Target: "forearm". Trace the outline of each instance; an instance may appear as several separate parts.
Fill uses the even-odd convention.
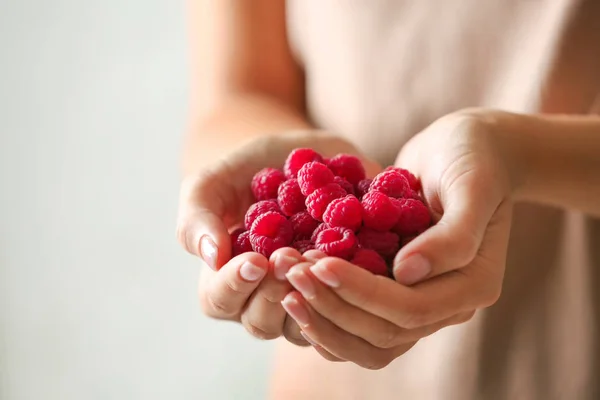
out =
[[[600,216],[600,116],[558,116],[541,115],[537,116],[509,116],[509,126],[507,130],[513,136],[511,150],[515,156],[515,162],[519,165],[520,175],[516,180],[514,196],[515,200],[548,204],[564,208],[577,210],[593,215]]]

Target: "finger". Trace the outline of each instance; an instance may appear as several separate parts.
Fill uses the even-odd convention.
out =
[[[221,319],[239,320],[240,314],[248,300],[268,271],[269,265],[268,260],[263,256],[257,253],[244,253],[234,258],[222,267],[218,272],[211,274],[208,280],[202,280],[199,289],[199,297],[202,310],[210,317]]]
[[[303,255],[304,258],[308,261],[316,261],[323,258],[324,258],[328,256],[323,252],[319,250],[307,250]]]
[[[337,358],[353,362],[364,368],[373,369],[379,369],[385,367],[394,359],[408,349],[411,345],[404,346],[391,350],[377,348],[362,339],[342,330],[320,315],[310,307],[298,292],[292,292],[287,295],[282,304],[290,316],[296,320],[304,333],[312,341]]]
[[[378,348],[393,348],[406,343],[416,341],[458,321],[462,321],[463,316],[453,316],[447,319],[428,325],[414,329],[405,329],[375,315],[371,314],[348,303],[343,300],[329,288],[323,285],[316,277],[309,273],[309,269],[302,264],[291,269],[287,276],[293,287],[299,291],[311,307],[322,316],[343,330],[361,338]]]
[[[471,262],[475,257],[481,244],[489,222],[495,212],[501,204],[502,195],[498,193],[497,184],[488,179],[489,174],[483,174],[473,170],[464,170],[446,180],[451,180],[446,186],[442,181],[442,187],[446,187],[441,199],[444,212],[440,221],[413,240],[399,251],[394,261],[394,276],[397,281],[408,286],[424,280],[465,266]]]
[[[177,233],[178,241],[185,250],[194,255],[201,257],[207,265],[216,270],[225,264],[231,257],[231,244],[227,226],[223,220],[226,208],[230,206],[236,197],[232,187],[223,183],[222,177],[218,174],[205,173],[203,176],[188,178],[183,181],[181,187],[179,213],[177,227]]]
[[[283,335],[287,341],[295,345],[303,347],[309,346],[310,344],[302,334],[301,330],[299,326],[295,320],[286,313],[283,331]]]
[[[488,276],[474,272],[482,270],[476,267],[463,269],[460,273],[455,271],[428,280],[412,287],[406,287],[386,277],[374,275],[370,272],[338,258],[329,257],[319,261],[310,268],[310,272],[320,281],[331,288],[343,300],[367,312],[375,315],[403,328],[412,329],[434,324],[452,317],[457,314],[480,308],[488,301],[490,294]]]
[[[336,362],[346,362],[346,360],[341,359],[335,356],[326,350],[317,343],[310,338],[310,336],[309,336],[302,331],[300,331],[301,334],[308,344],[312,346],[320,355],[329,361]]]
[[[290,292],[291,288],[284,275],[292,266],[297,264],[303,260],[301,255],[297,250],[290,248],[283,248],[275,251],[271,256],[269,262],[269,270],[266,276],[261,282],[252,295],[241,315],[241,321],[245,328],[254,336],[261,339],[266,340],[274,339],[282,335],[286,313],[282,307],[281,302],[286,294]]]

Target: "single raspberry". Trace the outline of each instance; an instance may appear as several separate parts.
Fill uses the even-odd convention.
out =
[[[398,209],[388,196],[378,191],[370,191],[362,198],[363,216],[364,225],[369,228],[380,231],[388,231],[398,222]]]
[[[272,168],[264,168],[255,174],[251,182],[251,188],[256,201],[272,199],[276,199],[279,185],[286,180],[286,179],[282,171]]]
[[[334,173],[325,165],[318,162],[310,162],[305,164],[298,172],[297,180],[303,195],[306,196],[310,195],[315,190],[326,185],[334,182]]]
[[[364,167],[359,159],[354,156],[346,154],[340,154],[326,161],[329,168],[333,171],[335,175],[345,178],[349,182],[354,185],[365,178],[366,175]]]
[[[294,238],[297,240],[306,239],[310,239],[313,233],[317,228],[320,224],[320,222],[311,217],[309,213],[305,211],[295,214],[289,219],[293,229],[294,233]]]
[[[240,228],[231,233],[232,247],[232,256],[236,256],[243,253],[248,252],[252,252],[253,250],[251,245],[249,236],[250,232]]]
[[[357,197],[361,198],[368,192],[373,179],[364,179],[360,181],[359,181],[357,185],[356,186],[356,191]]]
[[[375,251],[385,258],[394,256],[400,247],[399,243],[400,239],[396,233],[392,232],[383,232],[363,227],[357,235],[358,240],[361,248],[373,250]]]
[[[394,170],[402,174],[407,180],[411,189],[414,191],[419,192],[421,188],[421,183],[419,179],[413,174],[409,171],[405,169],[397,167],[390,166],[385,169],[385,171],[392,170]]]
[[[355,195],[355,191],[354,186],[345,179],[339,176],[335,176],[334,179],[334,183],[338,184],[345,190],[347,194]]]
[[[315,249],[322,251],[329,256],[342,258],[344,259],[348,259],[352,257],[357,247],[357,241],[355,235],[350,229],[339,227],[333,227],[321,231],[318,235],[315,242]]]
[[[247,211],[245,216],[244,223],[246,229],[250,229],[255,220],[262,214],[272,211],[274,212],[281,213],[280,208],[276,201],[272,200],[264,200],[255,203],[251,205]]]
[[[324,231],[323,230],[331,228],[328,224],[324,223],[321,223],[314,231],[312,235],[311,236],[311,241],[315,243],[316,239],[320,232]]]
[[[360,202],[354,195],[348,195],[342,198],[334,199],[327,207],[323,215],[323,221],[332,227],[343,227],[351,229],[352,231],[356,231],[362,224],[362,207]]]
[[[315,246],[313,242],[309,240],[297,240],[292,243],[291,247],[292,247],[297,250],[302,254],[306,252],[307,251],[312,250],[316,247]]]
[[[367,249],[358,249],[350,262],[354,264],[373,273],[373,274],[387,276],[388,272],[387,266],[385,260],[375,251]]]
[[[305,199],[301,192],[300,188],[296,179],[289,179],[281,184],[278,191],[277,201],[283,213],[288,216],[291,216],[306,209],[305,203]]]
[[[328,204],[335,199],[346,196],[346,193],[340,185],[332,183],[318,189],[317,189],[306,198],[306,207],[311,216],[317,220],[322,221],[322,218]]]
[[[394,203],[398,211],[398,221],[392,229],[401,236],[412,236],[420,234],[430,226],[431,220],[431,216],[427,207],[425,204],[418,200],[412,199],[398,199]]]
[[[308,148],[299,148],[292,151],[288,156],[285,162],[283,170],[287,178],[296,178],[298,172],[302,167],[306,163],[315,161],[323,163],[323,157],[312,149]]]
[[[250,240],[253,250],[268,257],[276,250],[282,247],[288,246],[291,242],[293,237],[292,225],[284,216],[276,212],[266,212],[258,217],[254,222],[250,231]]]
[[[369,191],[379,191],[393,198],[402,198],[409,194],[410,194],[410,187],[405,177],[400,172],[392,170],[382,172],[376,176],[370,186]]]

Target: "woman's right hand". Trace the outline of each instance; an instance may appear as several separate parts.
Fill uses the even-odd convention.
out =
[[[286,313],[280,303],[292,289],[284,276],[290,267],[305,260],[296,249],[285,248],[275,251],[269,259],[258,253],[245,253],[231,258],[232,253],[230,232],[242,223],[245,212],[254,200],[250,188],[250,182],[255,173],[266,167],[281,168],[289,153],[296,148],[309,146],[327,158],[342,153],[353,154],[361,158],[369,176],[373,176],[381,170],[378,164],[361,155],[352,144],[335,136],[319,131],[300,131],[252,139],[221,158],[219,162],[207,166],[196,175],[185,177],[181,186],[177,233],[179,242],[189,253],[201,257],[211,269],[203,268],[199,285],[199,300],[203,312],[210,317],[241,322],[253,336],[263,339],[273,339],[283,335],[291,342],[300,345],[308,344],[300,334],[300,330],[292,318],[286,318]]]

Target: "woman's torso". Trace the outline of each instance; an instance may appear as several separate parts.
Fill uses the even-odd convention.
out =
[[[350,138],[364,151],[386,164],[393,163],[399,149],[410,137],[441,116],[465,107],[478,106],[528,113],[588,113],[598,111],[600,88],[600,0],[465,0],[443,1],[373,0],[288,0],[288,22],[291,42],[306,72],[308,110],[315,124]],[[517,205],[515,213],[502,300],[466,324],[446,329],[419,342],[411,351],[381,371],[367,371],[350,364],[329,363],[312,351],[280,343],[273,389],[275,399],[585,399],[600,398],[596,379],[600,371],[600,348],[596,340],[600,313],[600,224],[576,214],[538,206]]]

